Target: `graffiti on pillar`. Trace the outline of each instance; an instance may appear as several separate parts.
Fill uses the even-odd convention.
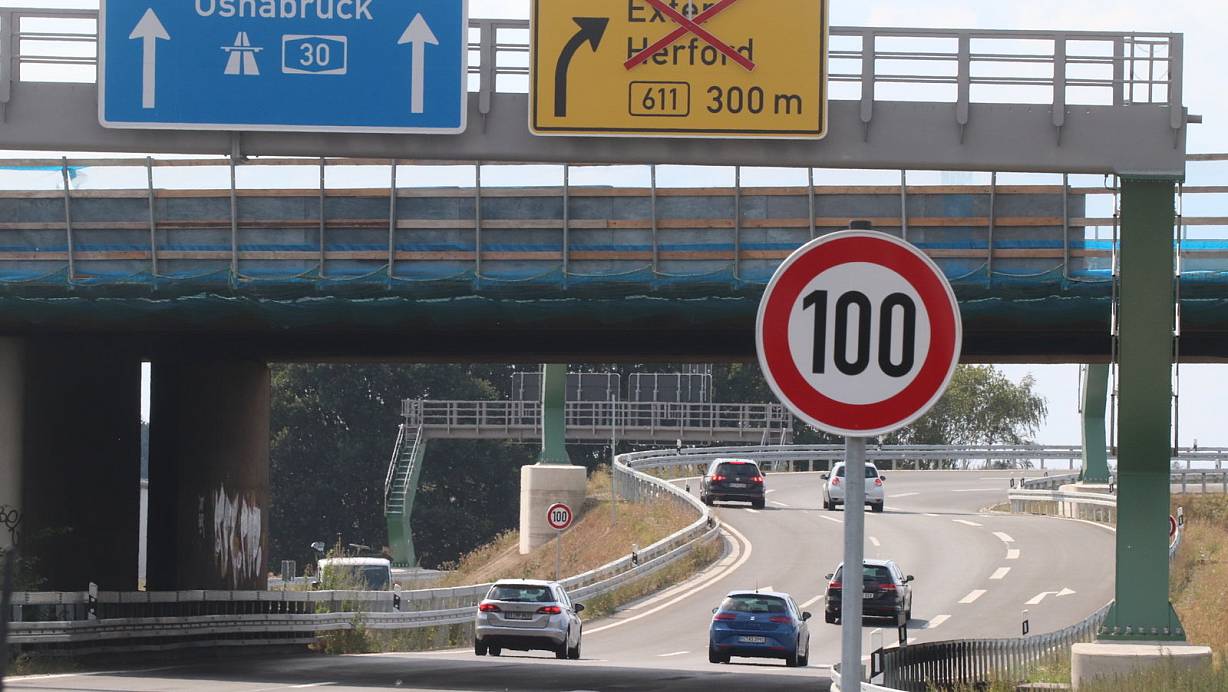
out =
[[[22,514],[18,508],[7,505],[0,505],[0,529],[7,529],[9,536],[9,545],[16,545],[18,541],[19,529],[22,519]]]
[[[213,525],[215,560],[219,576],[234,588],[249,584],[260,576],[263,565],[262,542],[262,511],[253,497],[243,493],[231,496],[222,485],[213,494]]]

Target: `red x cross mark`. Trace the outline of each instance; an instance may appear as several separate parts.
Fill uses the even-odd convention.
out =
[[[701,27],[700,25],[734,4],[738,0],[722,0],[698,15],[693,20],[678,12],[661,0],[646,0],[648,4],[678,24],[679,27],[663,38],[644,49],[626,61],[623,66],[629,70],[646,61],[655,53],[678,40],[687,34],[692,33],[747,70],[752,72],[756,65],[748,58],[744,56]]]

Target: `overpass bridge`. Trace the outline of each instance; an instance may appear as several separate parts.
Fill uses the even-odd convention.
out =
[[[9,276],[0,311],[0,503],[20,506],[24,527],[61,536],[63,545],[42,548],[50,588],[78,588],[86,577],[111,590],[135,586],[141,358],[153,361],[149,511],[167,519],[151,525],[149,586],[154,589],[263,586],[268,490],[269,358],[504,358],[543,362],[610,356],[645,359],[747,358],[751,352],[749,321],[761,277],[810,235],[866,215],[936,255],[961,294],[968,358],[1120,362],[1120,503],[1117,605],[1108,620],[1122,631],[1178,631],[1168,600],[1165,534],[1173,358],[1223,358],[1221,245],[1185,241],[1184,228],[1199,221],[1177,216],[1177,187],[1185,177],[1187,127],[1200,119],[1185,110],[1182,36],[1147,32],[1048,32],[839,27],[832,29],[830,136],[819,142],[531,137],[526,124],[526,22],[477,19],[470,28],[469,129],[459,136],[106,130],[97,123],[97,13],[5,8],[0,20],[0,148],[228,156],[228,190],[166,194],[157,186],[91,196],[71,191],[67,164],[61,194],[9,199],[0,276]],[[1054,173],[1112,175],[1113,212],[1092,223],[1065,176],[1058,190],[957,189],[922,193],[909,187],[835,192],[859,200],[850,214],[812,186],[750,194],[740,185],[706,194],[660,192],[574,195],[567,173],[574,164],[731,166]],[[340,159],[373,156],[396,162],[546,162],[563,165],[563,184],[500,209],[480,183],[455,193],[403,193],[393,180],[381,193],[268,193],[298,213],[237,188],[242,161],[257,156]],[[561,448],[562,402],[543,418]],[[60,527],[99,527],[98,516],[114,517],[104,530],[56,533]],[[1012,193],[1032,201],[1012,210]]]

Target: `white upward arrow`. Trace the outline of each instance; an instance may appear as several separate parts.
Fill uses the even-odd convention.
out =
[[[147,109],[154,109],[156,104],[156,40],[171,40],[169,35],[152,8],[149,8],[130,34],[129,39],[143,39],[142,78],[142,108]]]
[[[403,45],[408,43],[413,45],[412,66],[412,93],[411,112],[415,114],[424,113],[424,88],[425,66],[424,61],[426,44],[439,45],[438,40],[420,13],[415,16],[398,41],[398,45]]]

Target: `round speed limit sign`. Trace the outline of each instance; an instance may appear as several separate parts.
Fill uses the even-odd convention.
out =
[[[555,503],[548,508],[547,513],[547,520],[550,527],[558,531],[562,531],[568,528],[572,524],[574,516],[571,509],[567,504],[561,503]]]
[[[949,283],[933,260],[912,245],[881,232],[856,230],[833,233],[807,243],[789,256],[775,272],[761,299],[756,327],[756,345],[761,369],[772,390],[791,411],[808,424],[834,434],[855,437],[873,437],[907,425],[925,413],[944,393],[960,357],[962,329],[957,301]]]

